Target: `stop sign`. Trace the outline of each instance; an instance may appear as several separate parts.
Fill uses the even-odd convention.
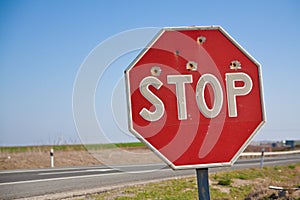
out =
[[[141,141],[149,147],[173,169],[202,168],[232,165],[254,136],[265,122],[261,69],[259,63],[219,26],[202,27],[163,28],[125,71],[129,116],[129,130]]]

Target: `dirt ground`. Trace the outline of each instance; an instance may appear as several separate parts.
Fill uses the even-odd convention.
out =
[[[109,165],[122,164],[140,164],[159,163],[163,162],[150,150],[146,147],[127,147],[111,148],[96,150],[76,150],[72,149],[62,150],[58,150],[54,152],[54,167],[79,166],[85,166],[101,164]],[[34,148],[34,150],[30,150],[23,152],[17,152],[12,153],[0,151],[0,170],[17,169],[50,168],[50,146],[49,149],[41,148]],[[245,151],[260,151],[260,148],[256,149],[250,145]]]
[[[109,165],[120,164],[130,164],[157,163],[162,161],[148,149],[144,147],[138,148],[117,148],[97,150],[90,151],[84,150],[78,150],[56,151],[54,153],[54,167],[77,166],[85,166],[101,164]],[[50,168],[50,148],[49,151],[31,151],[14,153],[2,152],[0,154],[0,170],[17,169]]]

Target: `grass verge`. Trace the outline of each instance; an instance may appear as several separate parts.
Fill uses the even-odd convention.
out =
[[[222,172],[210,174],[210,192],[212,200],[217,199],[269,199],[278,196],[278,192],[273,190],[268,189],[268,186],[273,185],[289,188],[300,187],[300,163],[283,166],[264,167],[263,169],[255,168]],[[106,200],[110,199],[121,200],[161,199],[174,200],[192,200],[197,199],[198,195],[197,189],[196,178],[194,177],[188,177],[186,178],[182,178],[163,181],[159,182],[121,188],[98,194],[91,194],[83,197],[80,199],[89,199]],[[292,192],[290,192],[285,199],[287,198],[300,200],[300,191]]]

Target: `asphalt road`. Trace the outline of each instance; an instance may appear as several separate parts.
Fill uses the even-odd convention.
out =
[[[156,180],[175,177],[186,176],[191,176],[195,175],[195,170],[182,170],[174,171],[165,166],[162,162],[157,164],[137,165],[121,165],[110,168],[103,166],[75,167],[71,168],[38,169],[34,170],[14,170],[0,171],[0,199],[31,198],[38,195],[37,199],[43,198],[39,195],[49,195],[44,198],[50,198],[55,197],[60,198],[72,195],[79,195],[88,192],[98,192],[124,185],[129,185]],[[285,156],[265,158],[264,165],[280,165],[298,162],[300,162],[300,154],[294,154]],[[232,167],[214,168],[210,168],[209,172],[244,168],[257,167],[260,165],[260,159],[249,159],[245,160],[238,160]]]

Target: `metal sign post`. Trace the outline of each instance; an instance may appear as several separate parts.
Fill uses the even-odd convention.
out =
[[[198,196],[199,200],[210,200],[209,184],[208,173],[208,168],[198,168],[200,169],[196,169],[197,178],[198,192]]]

